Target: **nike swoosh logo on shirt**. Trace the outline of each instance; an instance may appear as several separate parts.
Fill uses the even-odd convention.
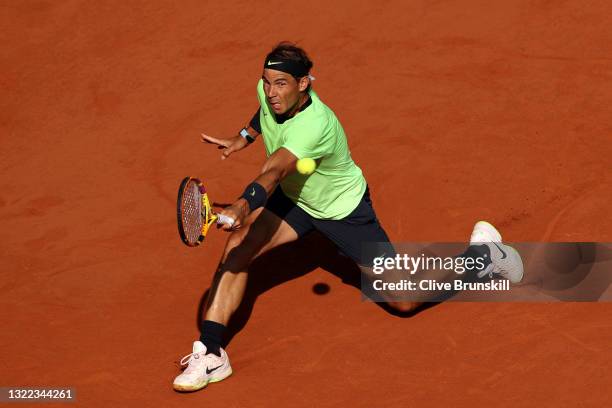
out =
[[[499,249],[502,254],[503,255],[501,259],[505,259],[507,256],[506,252],[503,251],[501,247],[494,242],[494,245]]]

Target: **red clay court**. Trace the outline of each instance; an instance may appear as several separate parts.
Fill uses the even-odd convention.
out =
[[[214,230],[203,247],[188,249],[178,239],[175,211],[176,188],[183,176],[201,176],[215,201],[233,201],[258,172],[265,156],[262,141],[222,162],[218,150],[199,142],[200,131],[224,138],[236,134],[257,109],[255,89],[265,54],[280,40],[297,41],[314,60],[315,90],[339,117],[347,133],[352,154],[368,180],[380,220],[393,241],[466,241],[476,220],[487,219],[498,227],[507,241],[612,241],[612,223],[609,213],[612,194],[612,34],[610,2],[549,1],[231,2],[9,1],[1,1],[0,112],[1,325],[0,386],[71,386],[77,390],[77,406],[251,407],[438,406],[603,406],[610,402],[612,325],[610,303],[443,303],[408,318],[396,318],[374,304],[360,301],[360,291],[346,282],[356,270],[338,258],[333,248],[315,237],[281,249],[255,262],[246,303],[228,349],[235,375],[196,394],[178,394],[171,389],[178,362],[197,337],[197,309],[228,235]]]

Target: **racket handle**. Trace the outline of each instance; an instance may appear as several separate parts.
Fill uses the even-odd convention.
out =
[[[217,224],[228,224],[230,227],[234,225],[235,220],[231,217],[221,214],[217,214]]]

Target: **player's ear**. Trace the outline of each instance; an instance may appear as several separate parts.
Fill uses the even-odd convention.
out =
[[[308,76],[305,76],[300,78],[298,83],[299,89],[300,92],[304,92],[308,87],[309,83],[310,85],[310,80]]]

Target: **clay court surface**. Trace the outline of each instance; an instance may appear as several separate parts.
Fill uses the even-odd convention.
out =
[[[612,325],[610,303],[443,303],[408,318],[395,317],[374,304],[360,301],[360,290],[349,284],[357,271],[316,235],[255,261],[246,303],[233,327],[235,335],[228,348],[235,375],[196,394],[177,394],[170,387],[180,358],[191,351],[191,342],[197,338],[197,310],[228,235],[213,230],[204,246],[190,250],[178,240],[175,211],[176,188],[185,175],[202,176],[215,202],[232,202],[258,172],[265,158],[262,141],[222,162],[219,150],[199,142],[200,131],[225,138],[236,134],[257,108],[255,89],[265,54],[280,40],[296,40],[314,59],[315,90],[344,123],[353,155],[368,180],[379,217],[393,241],[467,241],[475,220],[486,219],[498,226],[507,241],[612,241],[610,214],[612,138],[612,34],[610,2],[548,1],[234,2],[6,1],[0,2],[0,160],[0,265],[0,386],[71,386],[77,389],[78,406],[252,407],[281,406],[454,406],[603,406],[610,402]]]

